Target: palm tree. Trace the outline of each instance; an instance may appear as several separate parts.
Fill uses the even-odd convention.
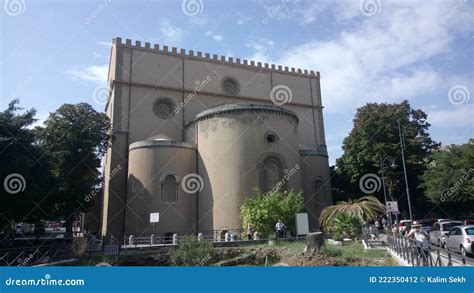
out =
[[[360,234],[362,223],[361,219],[357,216],[349,213],[344,213],[337,216],[332,223],[331,227],[334,233],[340,235],[344,237],[352,238]]]
[[[378,215],[385,213],[385,207],[376,197],[372,196],[365,196],[355,200],[350,199],[346,201],[341,201],[334,205],[329,206],[323,209],[320,216],[320,222],[323,227],[329,227],[334,221],[337,216],[341,214],[350,214],[358,217],[361,221],[365,221],[369,219],[374,219]]]

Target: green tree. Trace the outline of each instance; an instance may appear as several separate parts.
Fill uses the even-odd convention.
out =
[[[474,160],[474,139],[471,139],[468,143],[460,145],[452,145],[434,153],[431,157],[432,162],[422,176],[423,185],[426,189],[426,196],[431,202],[439,205],[451,214],[455,214],[460,215],[460,211],[467,211],[465,207],[471,207],[471,213],[474,205],[474,168],[473,164]]]
[[[16,99],[9,103],[7,109],[0,113],[0,223],[0,230],[7,222],[14,221],[35,221],[41,218],[45,218],[49,215],[44,214],[44,211],[50,209],[47,206],[49,196],[53,186],[52,176],[49,171],[50,167],[49,155],[37,143],[34,130],[31,129],[36,120],[34,117],[36,113],[36,109],[31,109],[19,114],[18,112],[23,109],[18,106],[20,100]]]
[[[401,160],[400,141],[398,126],[398,120],[403,128],[405,143],[405,158],[410,189],[414,203],[422,200],[422,190],[419,186],[419,177],[424,173],[430,154],[440,146],[429,137],[428,130],[430,125],[427,121],[427,115],[422,110],[411,108],[409,102],[405,100],[399,104],[369,103],[357,110],[354,120],[354,126],[348,137],[344,139],[342,148],[345,153],[336,161],[339,172],[348,176],[351,183],[357,186],[362,176],[369,173],[380,174],[381,159],[388,156],[395,159],[396,168],[385,168],[385,182],[387,187],[388,195],[394,200],[400,199],[405,192],[405,185]],[[379,187],[377,195],[379,199],[383,199],[383,190]],[[391,166],[390,160],[386,160],[385,167]],[[398,203],[404,207],[405,201]]]
[[[385,213],[385,207],[376,197],[372,196],[364,196],[364,197],[354,200],[341,201],[334,205],[329,206],[323,209],[320,216],[320,222],[324,229],[330,229],[330,228],[337,217],[342,214],[349,214],[358,217],[362,221],[376,218],[376,217]]]
[[[274,232],[275,225],[280,218],[286,226],[288,231],[294,231],[295,225],[295,214],[302,211],[304,199],[303,200],[302,191],[296,192],[292,190],[288,191],[271,191],[268,193],[263,193],[260,189],[256,188],[255,190],[256,196],[248,197],[241,206],[241,217],[243,221],[243,226],[246,230],[247,225],[251,224],[255,231],[268,235]]]
[[[97,185],[100,173],[101,158],[105,152],[110,140],[110,123],[108,117],[103,113],[96,112],[89,104],[81,103],[77,104],[64,104],[49,116],[45,123],[45,127],[38,130],[41,136],[41,142],[51,155],[54,162],[52,172],[56,180],[55,187],[55,204],[56,212],[66,220],[66,232],[69,236],[72,232],[72,223],[76,215],[87,208],[88,204],[86,197]]]

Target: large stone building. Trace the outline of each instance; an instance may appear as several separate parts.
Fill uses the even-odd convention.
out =
[[[241,228],[240,207],[245,198],[253,195],[255,186],[267,191],[278,188],[303,190],[311,231],[318,228],[317,219],[322,208],[332,202],[323,120],[319,73],[269,64],[158,46],[117,38],[113,40],[108,78],[109,94],[106,111],[112,122],[113,141],[106,155],[104,175],[105,179],[102,218],[102,234],[119,242],[130,235],[143,235],[172,233],[185,234],[215,230]],[[153,227],[150,223],[150,213],[159,213],[159,222]]]

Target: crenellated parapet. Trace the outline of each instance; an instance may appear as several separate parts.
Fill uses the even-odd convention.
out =
[[[117,37],[113,39],[113,45],[118,46],[149,51],[156,53],[174,56],[183,57],[187,59],[199,60],[216,63],[248,68],[252,67],[260,71],[266,71],[292,75],[302,76],[316,78],[320,79],[320,73],[317,71],[308,70],[285,66],[259,62],[256,62],[252,60],[222,56],[215,54],[205,53],[198,51],[190,50],[186,51],[185,49],[174,47],[170,47],[165,45],[153,44],[146,42],[136,41],[134,42],[130,39],[126,39],[124,43],[121,37]]]

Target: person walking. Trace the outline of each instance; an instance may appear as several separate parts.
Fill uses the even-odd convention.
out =
[[[247,231],[247,236],[248,240],[252,240],[253,238],[253,228],[251,224],[248,224]]]
[[[423,265],[427,265],[428,261],[429,253],[429,236],[426,232],[421,229],[421,223],[414,221],[412,227],[410,231],[406,236],[408,238],[413,238],[415,242],[415,246],[417,251],[418,257],[421,257],[423,261]]]
[[[285,231],[286,227],[282,221],[280,220],[279,219],[275,226],[275,229],[277,234],[279,238],[283,238],[284,236]]]

